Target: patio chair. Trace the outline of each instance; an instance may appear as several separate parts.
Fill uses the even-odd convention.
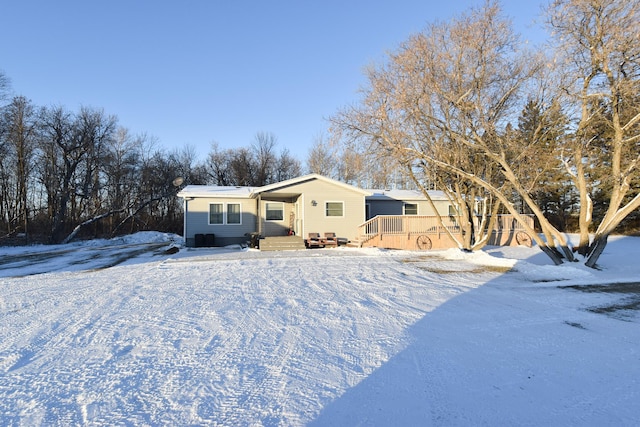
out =
[[[324,247],[324,242],[322,238],[321,240],[320,233],[308,233],[308,239],[305,240],[305,244],[307,248],[318,247]]]
[[[338,239],[335,232],[325,232],[324,235],[324,241],[325,245],[338,246]]]

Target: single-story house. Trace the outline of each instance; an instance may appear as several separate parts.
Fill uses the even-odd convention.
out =
[[[184,213],[184,237],[186,246],[200,246],[196,239],[211,239],[206,246],[221,246],[246,242],[250,234],[258,234],[263,237],[284,236],[293,234],[305,237],[311,232],[323,233],[334,232],[340,237],[350,240],[357,239],[358,228],[365,220],[365,199],[371,192],[316,174],[312,174],[260,187],[231,187],[188,185],[177,194],[183,199]]]
[[[268,239],[288,241],[306,239],[312,233],[334,233],[338,238],[363,245],[402,249],[446,248],[454,245],[446,230],[452,233],[462,233],[455,207],[445,194],[439,191],[429,191],[433,206],[420,191],[408,190],[365,190],[316,174],[311,174],[259,187],[189,185],[178,193],[184,203],[184,236],[186,246],[223,246],[247,242],[258,237],[300,236],[296,239]],[[510,215],[501,215],[493,240],[494,244],[512,244],[522,233],[522,227]],[[438,223],[434,206],[442,219],[442,223]],[[533,218],[527,219],[533,228]]]

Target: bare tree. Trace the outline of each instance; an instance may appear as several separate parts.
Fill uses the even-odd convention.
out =
[[[302,172],[300,161],[293,157],[287,149],[283,149],[280,154],[276,162],[275,170],[274,171],[273,182],[278,182],[294,178],[300,176]]]
[[[13,153],[15,157],[15,192],[16,212],[17,218],[21,218],[21,223],[24,231],[28,236],[29,209],[28,190],[31,179],[31,165],[37,137],[37,125],[35,109],[31,102],[23,97],[16,97],[11,104],[7,107],[5,117],[5,123],[7,127],[7,139],[13,147]]]
[[[3,214],[7,216],[8,233],[20,229],[28,236],[29,210],[30,205],[28,195],[31,182],[32,163],[37,137],[37,120],[34,105],[23,96],[13,97],[12,102],[4,108],[4,112],[0,118],[0,143],[3,147],[2,174],[2,190]]]
[[[123,127],[119,127],[116,131],[114,137],[107,142],[106,150],[106,154],[103,158],[103,162],[102,167],[106,176],[107,199],[108,205],[114,208],[126,205],[135,185],[136,177],[140,156],[138,149],[140,143],[139,138],[130,134],[129,130]]]
[[[233,151],[230,163],[230,171],[234,185],[245,186],[252,186],[256,182],[255,175],[255,166],[254,158],[251,151],[247,148],[240,148]]]
[[[39,239],[47,238],[52,243],[70,240],[78,236],[108,236],[130,224],[128,231],[155,229],[179,232],[182,224],[181,207],[176,197],[175,179],[180,176],[188,183],[205,183],[207,179],[204,166],[197,162],[193,148],[188,146],[168,154],[155,148],[156,140],[145,135],[132,136],[125,128],[117,128],[117,119],[98,109],[82,108],[75,114],[62,107],[37,108],[24,97],[13,97],[10,103],[3,105],[9,94],[9,79],[0,71],[0,228],[4,237],[23,231]],[[289,162],[288,167],[293,168],[294,162]]]
[[[83,108],[78,115],[72,115],[60,107],[44,110],[42,118],[43,131],[41,141],[41,152],[46,165],[42,170],[42,180],[53,180],[45,183],[49,196],[52,222],[51,241],[60,243],[67,228],[74,223],[81,222],[82,216],[88,212],[92,215],[100,211],[99,193],[100,189],[99,168],[104,145],[114,134],[116,127],[116,119],[112,116],[107,116],[101,111]]]
[[[248,186],[262,186],[297,176],[301,173],[300,162],[291,155],[287,149],[283,149],[278,156],[276,152],[277,138],[271,133],[258,132],[255,141],[249,148],[245,147],[221,150],[218,143],[213,143],[205,167],[205,172],[209,177],[210,181],[217,185],[227,186],[231,185]]]
[[[206,184],[207,178],[206,173],[197,160],[197,152],[194,146],[186,145],[181,148],[175,150],[170,153],[169,157],[174,160],[177,167],[175,173],[176,177],[180,177],[182,181],[188,184],[202,185]]]
[[[307,168],[310,173],[315,173],[365,188],[390,188],[403,189],[414,188],[410,176],[401,165],[390,158],[384,150],[380,150],[355,138],[349,138],[348,132],[344,132],[334,125],[331,130],[330,138],[326,138],[321,135],[317,137],[309,151],[307,158]]]
[[[426,175],[430,168],[437,176],[447,176],[455,183],[464,180],[487,192],[519,220],[522,207],[536,216],[542,232],[541,236],[521,222],[543,250],[557,264],[576,259],[566,237],[548,219],[535,196],[536,187],[547,184],[550,176],[558,176],[558,158],[563,162],[566,176],[572,179],[579,195],[580,252],[586,256],[585,265],[593,267],[606,244],[607,237],[624,218],[640,206],[638,166],[640,158],[640,47],[637,29],[640,5],[637,0],[556,0],[549,6],[549,22],[557,39],[557,57],[552,61],[522,50],[508,19],[503,18],[497,2],[487,1],[484,6],[447,23],[431,24],[424,33],[413,36],[391,55],[387,64],[369,71],[369,84],[362,106],[342,112],[333,120],[339,128],[375,143],[412,170],[421,167]],[[543,107],[534,127],[516,132],[511,128],[517,109],[522,110],[531,100]],[[592,193],[605,190],[610,196],[591,242],[588,233],[594,225]],[[555,93],[545,82],[550,70],[561,77],[555,83]],[[604,165],[608,169],[605,173],[592,165]],[[567,117],[574,121],[566,130]],[[465,201],[469,196],[455,190]]]
[[[230,171],[231,154],[230,150],[221,150],[217,142],[213,142],[206,162],[206,170],[209,177],[209,181],[215,185],[224,186],[232,185]]]
[[[261,186],[274,182],[274,170],[276,166],[276,161],[275,148],[277,145],[277,138],[272,133],[258,132],[255,137],[255,141],[252,146],[252,148],[254,159],[254,164],[252,167],[253,180],[252,185]]]
[[[337,161],[335,158],[335,154],[330,144],[323,135],[318,135],[315,139],[308,153],[306,162],[309,173],[313,173],[336,179],[337,172],[336,171]]]
[[[558,47],[556,59],[562,79],[559,86],[574,120],[575,127],[566,145],[563,158],[567,171],[572,177],[580,196],[580,240],[578,251],[587,257],[586,265],[594,267],[607,242],[607,238],[626,216],[640,207],[640,192],[638,188],[640,149],[640,49],[638,26],[640,19],[640,3],[636,0],[556,0],[551,3],[548,10],[548,21]],[[602,183],[609,187],[608,207],[599,223],[594,226],[591,192]],[[594,164],[607,166],[606,172],[594,175],[589,169]],[[595,235],[590,241],[590,230],[595,226]]]
[[[499,202],[526,227],[526,223],[512,202],[512,194],[518,194],[538,217],[548,240],[540,239],[532,228],[527,230],[557,263],[561,262],[561,254],[555,249],[554,240],[558,242],[568,257],[572,257],[563,235],[553,228],[532,201],[516,173],[516,167],[535,151],[531,144],[516,144],[506,131],[509,121],[514,118],[521,101],[520,94],[542,64],[534,56],[518,51],[518,39],[496,3],[488,2],[482,7],[447,23],[432,23],[424,32],[414,35],[389,57],[388,64],[368,70],[369,85],[361,106],[344,111],[333,118],[334,126],[354,137],[369,140],[380,151],[404,165],[426,196],[429,182],[437,181],[460,206],[470,206],[460,212],[462,225],[472,239],[457,243],[463,249],[477,249],[487,242],[485,215],[480,226],[473,228],[471,198],[478,197],[495,212]],[[414,170],[421,170],[420,180],[416,174]]]
[[[10,80],[2,70],[0,70],[0,103],[2,103],[7,100],[9,96],[10,84]]]

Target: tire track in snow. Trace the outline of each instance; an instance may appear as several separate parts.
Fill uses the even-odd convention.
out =
[[[74,424],[255,424],[270,425],[303,424],[313,418],[323,406],[357,383],[395,354],[407,340],[402,331],[430,309],[419,289],[426,281],[414,267],[402,265],[393,257],[339,256],[297,258],[294,264],[285,258],[257,258],[246,261],[222,260],[191,262],[146,264],[73,275],[65,273],[63,277],[82,277],[85,287],[74,295],[59,274],[49,276],[58,283],[51,289],[67,292],[49,307],[51,319],[77,309],[76,324],[70,323],[60,335],[61,355],[72,355],[73,364],[49,364],[48,371],[26,375],[33,363],[10,372],[21,380],[18,391],[38,388],[31,397],[9,397],[8,385],[0,380],[0,398],[10,398],[6,411],[16,407],[16,398],[30,404],[43,420],[65,419]],[[61,390],[51,389],[52,382],[62,384]],[[17,318],[34,309],[28,306]],[[101,277],[115,279],[107,284]],[[101,288],[88,284],[95,280]],[[390,311],[398,316],[385,316]]]
[[[40,422],[44,422],[61,419],[60,411],[75,415],[68,415],[69,424],[78,424],[80,414],[74,410],[75,403],[68,399],[51,406],[47,403],[66,395],[81,392],[84,384],[96,377],[91,372],[84,369],[93,352],[88,351],[94,331],[104,313],[108,313],[113,309],[112,298],[116,292],[113,287],[101,285],[100,292],[95,292],[95,286],[86,284],[84,273],[70,273],[63,276],[64,286],[47,289],[47,297],[34,307],[33,326],[27,325],[21,332],[22,337],[3,337],[3,345],[10,345],[9,349],[2,351],[21,355],[19,359],[5,370],[15,389],[29,391],[24,392],[21,399],[25,402],[36,402],[32,399],[38,396],[40,400],[33,413],[40,414]],[[42,385],[52,381],[59,386],[54,389],[43,389]],[[80,310],[65,303],[71,299],[84,308]]]
[[[243,277],[242,292],[261,296],[258,300],[247,304],[244,309],[252,315],[243,317],[248,320],[233,332],[241,336],[228,354],[229,358],[222,361],[221,365],[229,365],[228,361],[239,360],[243,361],[236,367],[236,377],[232,387],[226,388],[218,402],[219,414],[213,419],[223,425],[235,425],[242,424],[249,410],[267,425],[277,425],[282,416],[283,407],[281,402],[286,401],[287,368],[300,337],[297,305],[281,300],[276,289],[258,284],[250,277]],[[274,268],[273,261],[264,261],[265,267]],[[279,321],[275,323],[271,322],[274,311],[278,313],[276,317]],[[251,357],[242,357],[241,354],[247,354],[247,347]],[[285,287],[284,281],[277,281]]]

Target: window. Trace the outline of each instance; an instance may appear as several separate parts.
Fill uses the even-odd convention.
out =
[[[404,211],[404,215],[418,215],[418,206],[417,204],[405,203],[403,207]]]
[[[223,203],[211,203],[209,211],[209,224],[224,224],[223,207]]]
[[[343,217],[344,215],[344,203],[342,202],[326,202],[325,205],[325,216],[330,217]]]
[[[266,220],[273,221],[282,221],[284,218],[284,203],[266,203]]]
[[[459,214],[453,205],[449,205],[448,208],[449,212],[449,216],[456,216]]]
[[[241,213],[240,204],[238,203],[230,203],[228,204],[227,205],[227,224],[241,224]]]
[[[225,214],[225,207],[223,203],[211,203],[209,206],[209,224],[212,225],[235,224],[241,224],[241,207],[240,203],[228,203],[226,206],[226,217]]]

